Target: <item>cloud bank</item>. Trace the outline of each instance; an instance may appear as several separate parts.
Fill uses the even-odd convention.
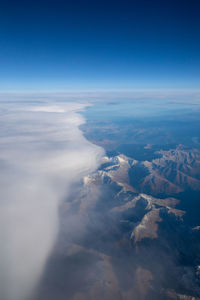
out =
[[[27,300],[37,284],[43,271],[45,264],[54,244],[58,231],[58,208],[63,199],[68,197],[70,186],[87,174],[96,169],[103,154],[103,150],[87,141],[78,127],[84,123],[84,118],[76,112],[84,109],[87,104],[79,103],[62,102],[54,104],[45,102],[36,105],[18,101],[14,102],[0,102],[1,121],[0,132],[0,164],[1,168],[0,181],[1,196],[0,209],[0,296],[1,300]]]

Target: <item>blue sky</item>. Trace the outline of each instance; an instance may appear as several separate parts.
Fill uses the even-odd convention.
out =
[[[199,16],[200,6],[200,0],[179,0],[157,1],[153,0],[111,1],[83,1],[51,0],[31,1],[11,1],[7,0],[0,4],[0,91],[21,90],[38,90],[99,89],[154,89],[158,88],[181,89],[198,89],[200,85],[200,20]]]

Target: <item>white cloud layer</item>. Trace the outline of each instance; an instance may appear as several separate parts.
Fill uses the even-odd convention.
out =
[[[65,103],[33,105],[18,103],[1,103],[0,104],[1,121],[0,128],[0,164],[1,168],[0,181],[1,198],[0,203],[0,300],[27,300],[41,276],[46,261],[53,247],[58,230],[58,209],[62,199],[67,197],[71,184],[82,178],[86,174],[95,170],[103,153],[102,149],[92,144],[85,139],[78,127],[85,122],[83,118],[78,112],[86,106],[82,103]]]

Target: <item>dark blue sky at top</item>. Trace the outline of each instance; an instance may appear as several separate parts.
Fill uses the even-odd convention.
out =
[[[157,1],[153,0],[111,1],[107,0],[91,1],[44,0],[8,1],[0,1],[0,90],[24,90],[28,89],[47,90],[86,89],[104,89],[127,88],[131,89],[152,88],[187,88],[198,89],[200,82],[200,0],[175,0]]]

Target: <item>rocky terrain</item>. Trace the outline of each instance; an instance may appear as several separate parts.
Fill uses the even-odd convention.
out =
[[[143,299],[148,300],[173,299],[200,300],[200,232],[198,224],[194,227],[188,226],[183,219],[188,212],[176,207],[180,205],[178,194],[186,189],[193,190],[200,190],[199,170],[200,154],[196,149],[190,150],[178,145],[178,147],[167,151],[159,150],[159,157],[150,161],[138,161],[121,154],[113,156],[105,156],[100,167],[96,172],[85,177],[77,195],[72,194],[72,201],[64,203],[61,210],[61,216],[62,220],[59,247],[55,252],[56,254],[48,268],[46,274],[52,274],[45,277],[42,283],[41,299],[45,299],[47,294],[50,300],[56,295],[61,300],[68,295],[68,299],[79,300],[84,299],[107,299],[132,300]]]

